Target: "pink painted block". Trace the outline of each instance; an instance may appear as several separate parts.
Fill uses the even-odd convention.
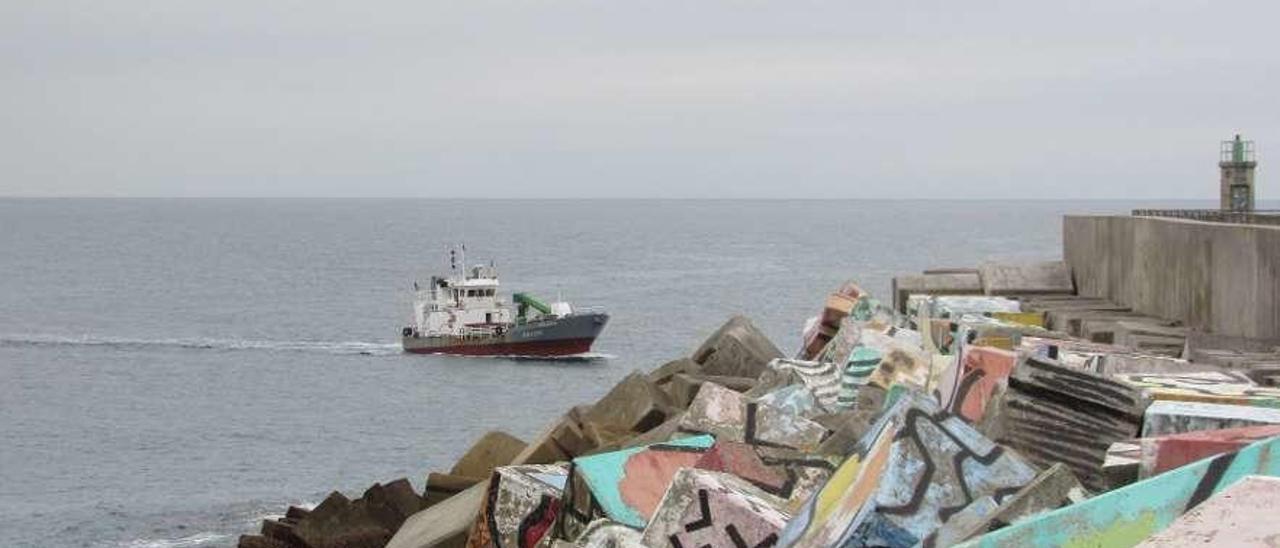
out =
[[[1259,440],[1280,436],[1280,425],[1260,425],[1225,429],[1196,431],[1138,440],[1141,446],[1141,458],[1140,471],[1141,477],[1149,477],[1211,456],[1234,451]]]

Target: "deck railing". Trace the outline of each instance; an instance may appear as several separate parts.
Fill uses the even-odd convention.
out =
[[[1136,209],[1132,211],[1132,216],[1160,217],[1186,219],[1210,222],[1265,225],[1280,225],[1280,210],[1257,210],[1246,212],[1227,211],[1214,209]]]

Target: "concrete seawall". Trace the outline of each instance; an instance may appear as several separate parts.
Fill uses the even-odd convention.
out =
[[[1188,327],[1220,335],[1261,339],[1280,339],[1280,226],[1243,225],[1148,217],[1108,216],[1065,216],[1063,227],[1064,258],[1072,269],[1079,295],[1105,298],[1133,308],[1137,312],[1181,321]]]

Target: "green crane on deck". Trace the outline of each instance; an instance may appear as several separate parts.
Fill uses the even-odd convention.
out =
[[[519,320],[526,320],[528,308],[533,308],[543,314],[551,314],[551,308],[547,305],[529,294],[523,293],[513,293],[512,300],[518,304],[518,311],[517,315]]]

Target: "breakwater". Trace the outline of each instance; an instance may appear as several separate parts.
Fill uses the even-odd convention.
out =
[[[571,407],[529,441],[495,431],[478,440],[450,470],[430,473],[420,494],[403,479],[374,486],[354,500],[336,492],[311,511],[291,507],[283,519],[264,522],[260,534],[241,537],[241,547],[606,546],[761,546],[1089,544],[1133,545],[1178,523],[1183,514],[1204,503],[1231,504],[1214,496],[1250,475],[1280,473],[1274,436],[1280,435],[1280,389],[1274,388],[1273,352],[1213,346],[1235,340],[1094,290],[1081,293],[1081,239],[1067,236],[1062,261],[1029,264],[991,262],[897,277],[890,296],[873,296],[851,281],[816,299],[802,336],[779,346],[744,318],[735,316],[687,355],[628,376],[595,403]],[[1136,251],[1114,248],[1097,262]]]

